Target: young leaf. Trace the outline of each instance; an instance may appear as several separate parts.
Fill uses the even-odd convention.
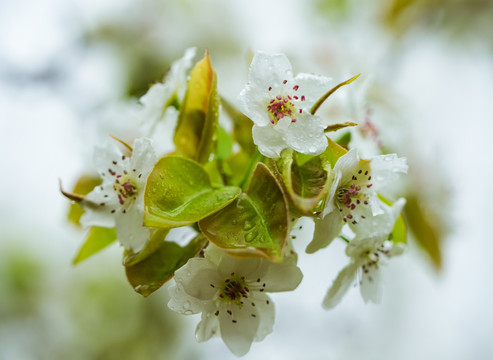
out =
[[[206,51],[205,57],[197,63],[191,73],[182,107],[181,106],[178,121],[174,137],[174,141],[177,151],[181,154],[197,161],[202,164],[206,163],[209,159],[211,154],[215,152],[217,137],[217,131],[219,112],[219,98],[217,94],[217,82],[216,75],[211,64],[208,51]]]
[[[298,160],[296,154],[290,149],[286,149],[281,155],[281,171],[284,183],[292,201],[295,207],[299,210],[301,214],[311,216],[327,193],[329,189],[332,179],[332,173],[329,160],[328,162],[323,155],[319,156],[313,157],[301,164],[298,164]]]
[[[136,264],[144,260],[158,250],[165,239],[170,229],[152,229],[151,236],[149,240],[143,249],[139,252],[135,253],[131,250],[127,249],[124,251],[123,264],[125,266],[131,266]]]
[[[250,157],[245,151],[241,150],[239,152],[234,154],[227,158],[225,162],[223,162],[223,169],[228,177],[229,179],[229,183],[231,184],[240,186],[245,178],[251,161]]]
[[[103,249],[115,241],[117,238],[115,230],[113,228],[93,227],[90,230],[86,239],[73,261],[73,265],[77,264]]]
[[[347,150],[342,147],[329,138],[328,139],[328,145],[326,149],[323,154],[330,163],[331,167],[333,168],[338,159],[342,156],[347,153]]]
[[[207,241],[203,235],[199,234],[187,246],[182,247],[173,242],[166,241],[162,241],[158,248],[153,251],[149,256],[137,263],[125,267],[125,272],[129,282],[136,292],[146,297],[161,287],[166,282],[173,277],[175,271],[181,267],[191,258],[196,256],[202,249],[205,245]]]
[[[206,217],[228,205],[240,194],[241,188],[230,186],[214,188],[207,173],[198,163],[186,158],[175,156],[167,156],[160,159],[155,165],[148,178],[144,196],[144,225],[149,227],[168,228],[183,226],[194,223]]]
[[[97,176],[82,175],[77,181],[72,193],[80,195],[86,195],[90,192],[97,186],[101,184],[101,178]],[[68,220],[76,225],[80,226],[80,218],[84,212],[83,208],[76,202],[72,202],[69,211],[68,216]]]
[[[440,270],[442,266],[442,251],[441,247],[444,234],[444,230],[439,221],[433,221],[433,214],[425,211],[420,203],[418,198],[414,195],[411,194],[405,197],[407,201],[404,209],[404,213],[410,229],[414,235],[417,242],[431,258],[433,264],[437,270]]]
[[[258,163],[252,175],[249,187],[246,193],[240,195],[234,202],[218,212],[200,221],[199,226],[209,241],[222,248],[227,252],[240,257],[261,256],[273,261],[282,262],[283,249],[287,242],[289,223],[289,216],[288,205],[280,186],[272,172],[262,163]]]
[[[339,123],[330,125],[325,128],[324,132],[331,132],[339,130],[344,128],[349,127],[357,126],[359,124],[352,122],[346,122],[342,123]]]

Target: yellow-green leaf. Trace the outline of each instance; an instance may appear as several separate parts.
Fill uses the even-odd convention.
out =
[[[270,170],[262,163],[258,163],[253,173],[247,192],[239,196],[233,203],[216,213],[200,221],[199,226],[209,241],[222,248],[230,254],[242,257],[260,256],[276,262],[282,261],[283,249],[287,242],[289,223],[289,216],[288,205],[280,185]]]
[[[202,164],[208,161],[211,154],[216,151],[217,131],[219,112],[219,98],[217,94],[217,82],[216,75],[211,64],[208,51],[207,50],[204,58],[196,64],[191,73],[185,97],[179,113],[178,121],[174,137],[174,141],[177,151],[181,154],[197,161]]]
[[[282,151],[281,158],[281,171],[284,183],[289,194],[293,204],[301,214],[308,216],[312,215],[321,203],[328,191],[332,180],[332,173],[330,163],[324,155],[313,157],[307,160],[305,155],[302,159],[303,163],[299,165],[298,156],[290,149]]]
[[[333,168],[338,159],[342,156],[347,153],[346,149],[339,145],[329,138],[328,141],[328,145],[326,149],[323,154],[330,163],[332,168]]]
[[[86,259],[96,253],[100,251],[115,241],[117,238],[115,230],[113,228],[93,227],[90,230],[86,239],[75,258],[74,257],[73,264],[75,265]]]
[[[405,216],[410,228],[410,229],[419,245],[423,248],[430,257],[434,266],[438,271],[442,266],[442,251],[441,247],[443,239],[444,232],[440,225],[440,222],[431,220],[434,215],[431,213],[427,213],[426,211],[419,202],[416,196],[409,195],[406,197],[407,201],[404,211]]]
[[[136,264],[144,260],[151,255],[160,248],[170,229],[151,229],[151,235],[149,240],[145,246],[141,251],[136,253],[129,249],[125,249],[123,259],[123,266],[131,266]]]
[[[202,249],[205,245],[207,241],[203,235],[201,233],[186,246],[182,247],[173,242],[165,241],[161,242],[160,246],[156,249],[151,254],[141,261],[130,266],[125,266],[125,272],[129,282],[136,292],[146,297],[161,287],[166,282],[174,276],[174,272],[185,264],[191,258],[196,256]]]
[[[102,181],[100,177],[97,176],[83,175],[78,180],[72,192],[79,195],[86,195],[93,190],[96,186],[100,185]],[[72,202],[69,210],[68,217],[69,221],[79,226],[80,226],[80,218],[84,212],[83,208],[76,202]]]
[[[144,225],[149,227],[168,228],[183,226],[194,223],[206,217],[228,205],[240,194],[241,189],[235,186],[213,187],[208,174],[199,164],[192,160],[176,156],[167,156],[162,158],[156,163],[147,180],[144,198]]]

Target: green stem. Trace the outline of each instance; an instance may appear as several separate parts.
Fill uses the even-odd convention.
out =
[[[339,237],[347,243],[350,243],[350,240],[346,237],[343,235],[339,235]]]
[[[331,89],[316,102],[313,106],[311,110],[311,114],[314,115],[318,109],[323,103],[326,99],[341,87],[349,84],[355,80],[361,75],[359,74],[337,85]]]

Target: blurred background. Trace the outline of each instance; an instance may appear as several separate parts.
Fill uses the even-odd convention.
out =
[[[487,190],[493,174],[491,165],[493,106],[493,1],[489,0],[306,0],[302,1],[162,0],[76,0],[0,1],[0,176],[0,359],[234,359],[219,338],[197,345],[193,330],[200,316],[182,316],[169,311],[166,286],[144,300],[127,284],[121,264],[121,249],[115,245],[74,267],[71,262],[84,238],[84,231],[66,221],[70,203],[58,192],[58,179],[72,188],[79,176],[90,171],[93,145],[102,139],[97,130],[144,94],[152,83],[160,80],[172,61],[180,57],[187,47],[198,46],[198,59],[207,47],[217,73],[220,94],[233,103],[246,82],[249,60],[255,51],[282,52],[289,57],[296,72],[311,72],[332,77],[335,84],[361,72],[359,81],[335,94],[320,112],[334,121],[349,119],[377,127],[378,132],[361,132],[363,137],[376,136],[378,145],[409,159],[410,171],[405,185],[395,191],[408,197],[406,212],[412,234],[407,255],[392,260],[385,268],[383,304],[365,305],[357,289],[352,289],[337,308],[327,313],[320,305],[327,288],[347,261],[342,242],[308,257],[303,251],[310,234],[309,223],[298,235],[295,245],[305,280],[295,292],[272,295],[277,308],[274,332],[261,343],[254,343],[246,359],[491,359],[493,355],[492,264],[493,244],[489,227],[493,197]]]

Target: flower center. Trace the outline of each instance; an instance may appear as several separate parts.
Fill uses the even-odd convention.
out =
[[[368,189],[372,187],[372,183],[370,183],[371,177],[369,174],[369,170],[365,170],[359,169],[358,172],[353,175],[351,181],[345,185],[341,186],[337,191],[337,197],[336,197],[339,209],[343,217],[344,222],[350,221],[353,225],[358,223],[354,216],[353,212],[362,205],[364,206],[369,205],[369,195],[363,191],[364,188]],[[361,215],[361,219],[365,219],[365,215]]]
[[[286,96],[277,95],[275,98],[271,99],[267,107],[268,112],[270,117],[271,124],[277,124],[278,121],[286,116],[290,117],[292,122],[297,122],[293,115],[297,111],[290,95]]]
[[[300,101],[305,101],[305,95],[295,95],[299,88],[299,84],[292,87],[294,88],[288,90],[287,92],[291,93],[291,95],[283,95],[279,94],[276,96],[271,98],[269,102],[266,104],[271,124],[277,124],[278,121],[285,117],[291,118],[291,122],[295,122],[298,120],[294,117],[297,112],[301,114],[303,110],[300,107],[299,111],[295,105],[295,101],[302,100]],[[286,85],[289,81],[284,80],[282,85]],[[272,91],[272,87],[269,87],[269,92]]]
[[[234,303],[240,307],[243,303],[243,299],[248,297],[249,290],[243,277],[240,278],[236,277],[227,278],[222,285],[219,291],[219,298],[225,301],[230,303]]]
[[[113,188],[117,195],[119,200],[120,205],[123,205],[130,200],[135,198],[137,194],[138,190],[135,180],[126,175],[125,176],[117,175],[114,183]]]
[[[367,259],[368,259],[366,263],[362,265],[362,269],[364,274],[368,274],[373,266],[378,269],[379,263],[381,259],[388,256],[392,248],[392,242],[386,241],[381,245],[374,251],[367,251],[366,254]]]

